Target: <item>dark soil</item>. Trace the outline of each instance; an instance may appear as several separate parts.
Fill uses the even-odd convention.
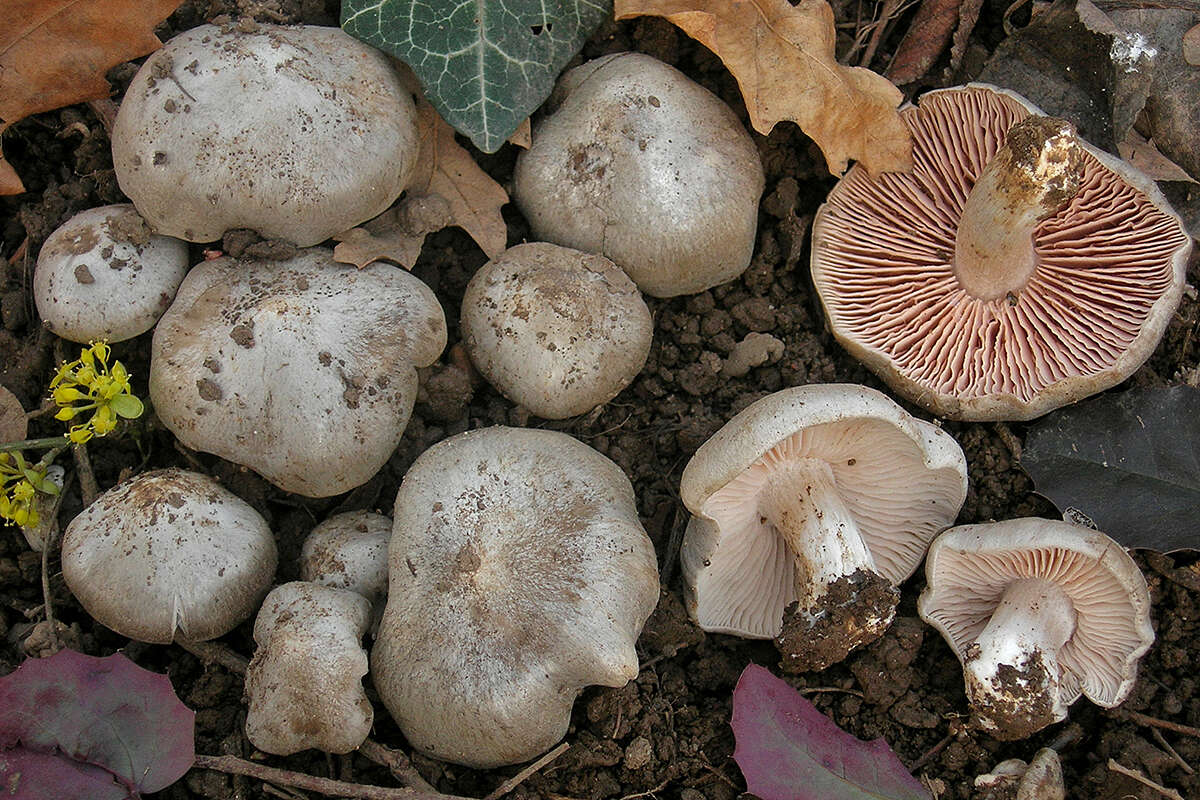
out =
[[[659,555],[664,591],[639,643],[642,673],[623,689],[588,688],[576,704],[566,752],[511,791],[511,798],[735,798],[746,786],[732,757],[731,692],[742,669],[751,662],[775,667],[780,657],[772,644],[703,633],[688,620],[681,599],[677,550],[688,517],[678,498],[679,475],[692,452],[738,410],[773,390],[814,382],[855,382],[882,389],[881,382],[837,346],[827,331],[808,278],[805,236],[809,218],[832,184],[810,142],[791,124],[781,124],[769,137],[756,136],[767,175],[754,262],[740,279],[694,296],[648,301],[656,324],[650,361],[631,386],[595,413],[553,424],[530,416],[463,371],[456,314],[466,282],[486,258],[462,232],[453,229],[430,237],[414,273],[437,291],[450,322],[451,349],[423,375],[423,391],[404,440],[380,475],[345,496],[315,501],[283,493],[242,467],[181,449],[150,413],[124,437],[95,441],[88,450],[101,489],[141,469],[181,466],[206,472],[254,505],[269,521],[281,545],[280,581],[296,579],[299,544],[313,525],[335,511],[369,508],[389,513],[399,480],[418,453],[451,434],[496,423],[563,430],[615,460],[632,479],[645,525]],[[1200,796],[1200,738],[1131,721],[1125,710],[1187,726],[1200,726],[1196,666],[1200,659],[1200,573],[1193,555],[1141,557],[1152,594],[1157,643],[1143,661],[1138,685],[1123,708],[1107,711],[1081,700],[1071,708],[1071,719],[1018,742],[1000,742],[970,729],[959,663],[943,640],[915,616],[920,574],[903,585],[895,623],[880,639],[821,672],[787,678],[845,730],[863,738],[883,737],[940,798],[971,798],[973,779],[1007,757],[1030,759],[1038,748],[1055,742],[1063,758],[1069,796],[1079,798],[1159,798],[1155,791],[1108,769],[1109,758],[1189,797]],[[55,360],[55,339],[41,328],[29,293],[33,266],[46,235],[80,209],[124,200],[113,177],[107,134],[92,107],[77,106],[25,119],[5,136],[5,151],[30,191],[0,201],[0,380],[30,409],[41,404]],[[179,647],[134,644],[92,621],[68,592],[52,557],[53,606],[70,646],[98,656],[121,650],[143,666],[169,674],[182,700],[196,711],[197,752],[238,755],[290,770],[388,786],[397,785],[388,771],[358,754],[337,758],[310,751],[287,759],[256,754],[243,735],[242,678],[221,665],[204,663]],[[970,489],[959,523],[1055,513],[1018,466],[1024,425],[946,423],[969,459]],[[13,527],[0,530],[0,674],[47,648],[39,559]],[[585,58],[632,48],[664,59],[716,93],[745,118],[735,82],[715,57],[660,19],[605,24],[586,47]],[[1155,356],[1130,380],[1133,385],[1169,385],[1197,375],[1197,301],[1187,296]],[[162,38],[222,14],[259,8],[258,18],[336,24],[336,1],[304,0],[258,3],[196,0],[185,4],[159,32]],[[290,798],[259,781],[194,769],[160,798]],[[478,797],[490,792],[519,768],[477,771],[414,757],[416,769],[441,791]],[[733,379],[720,374],[724,360],[749,333],[769,334],[785,343],[782,356]],[[1007,1],[989,0],[967,53],[967,78],[1003,35],[998,22]],[[148,371],[148,335],[113,348],[143,388]],[[406,742],[378,702],[374,740],[407,752]],[[509,146],[479,162],[504,185],[511,181],[513,150]],[[245,657],[253,651],[249,623],[220,640]],[[508,206],[509,243],[525,241],[529,230],[514,207]],[[83,505],[75,480],[61,506],[64,523]],[[137,67],[124,64],[108,74],[119,93]],[[60,424],[47,416],[33,423],[31,435],[56,435]],[[847,2],[838,12],[852,31],[857,7]],[[875,65],[885,64],[896,35],[887,37]],[[242,238],[224,249],[252,247]],[[945,56],[929,74],[942,75]]]

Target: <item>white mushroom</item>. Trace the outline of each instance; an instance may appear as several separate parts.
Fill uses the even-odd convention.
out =
[[[300,246],[311,246],[383,212],[404,189],[414,168],[418,149],[415,106],[385,55],[334,27],[258,25],[253,31],[204,24],[178,35],[149,57],[128,87],[112,132],[114,169],[121,187],[155,231],[195,242],[216,240],[229,228],[252,228],[267,237],[288,239]]]
[[[658,298],[695,293],[738,277],[748,267],[755,242],[759,198],[765,181],[756,146],[731,110],[715,96],[673,68],[641,53],[618,53],[583,64],[563,75],[550,104],[561,103],[534,128],[532,147],[518,158],[514,174],[514,196],[538,238],[608,257],[628,273],[641,290]]]
[[[224,258],[204,262],[192,270],[154,334],[149,391],[159,418],[186,445],[253,468],[282,489],[310,496],[327,496],[349,490],[369,480],[388,459],[401,438],[416,397],[418,367],[432,364],[446,344],[445,319],[433,291],[409,273],[379,262],[361,270],[334,262],[330,250],[313,247],[284,262],[250,262]]]
[[[313,528],[301,547],[301,579],[323,585],[353,591],[376,603],[387,595],[387,550],[392,531],[392,519],[386,516],[365,511],[351,511],[333,516]]]
[[[926,569],[928,584],[917,605],[921,617],[940,631],[964,665],[967,693],[976,723],[999,739],[1020,739],[1066,717],[1068,707],[1083,694],[1100,706],[1112,707],[1124,701],[1134,685],[1138,660],[1153,643],[1148,589],[1140,570],[1121,546],[1104,534],[1060,521],[1032,518],[957,527],[945,532],[930,548]]]
[[[103,493],[68,525],[62,543],[62,571],[68,586],[90,616],[120,634],[139,641],[164,644],[179,639],[202,641],[223,635],[250,616],[269,587],[277,562],[276,544],[264,519],[248,504],[206,476],[175,468],[143,473]]]
[[[461,321],[464,344],[472,361],[486,379],[511,400],[546,419],[560,419],[584,413],[613,398],[632,381],[645,364],[650,348],[653,328],[650,312],[632,280],[608,259],[548,243],[530,243],[512,247],[479,269],[469,282],[463,298]]]
[[[299,581],[277,586],[266,598],[254,625],[254,637],[258,648],[246,671],[245,692],[249,705],[246,721],[246,736],[258,750],[284,756],[312,747],[331,753],[347,753],[361,745],[373,723],[373,710],[360,681],[368,669],[368,657],[361,644],[370,619],[370,603],[356,592]]]
[[[845,657],[850,649],[878,637],[892,621],[899,594],[894,588],[916,570],[931,539],[953,521],[966,496],[966,464],[962,451],[950,436],[938,428],[913,417],[881,393],[861,386],[832,384],[795,387],[764,397],[743,410],[697,450],[682,474],[681,497],[693,515],[682,543],[681,559],[691,613],[703,629],[756,638],[776,637],[784,655],[783,668],[794,671],[820,669]]]
[[[494,427],[460,434],[433,446],[415,461],[398,491],[389,556],[389,596],[370,666],[379,695],[413,747],[426,755],[475,767],[491,767],[530,759],[565,735],[575,697],[586,685],[622,686],[639,672],[634,643],[658,598],[658,573],[654,550],[639,520],[630,481],[613,462],[568,435],[551,431]]]
[[[169,306],[188,269],[187,244],[177,239],[153,234],[131,204],[118,204],[86,210],[74,216],[48,236],[40,251],[34,275],[33,291],[38,313],[47,329],[61,337],[78,343],[96,340],[119,341],[130,339],[150,329]]]

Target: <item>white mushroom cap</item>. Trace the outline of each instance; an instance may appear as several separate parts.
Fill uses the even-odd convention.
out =
[[[562,105],[535,126],[532,147],[519,156],[514,173],[514,197],[538,238],[608,257],[628,273],[642,291],[660,298],[699,292],[737,277],[748,267],[755,242],[758,203],[765,181],[756,146],[731,110],[715,96],[671,67],[645,54],[619,53],[591,61],[564,74],[556,91]]]
[[[414,168],[418,149],[414,103],[385,56],[335,27],[259,25],[253,32],[204,24],[176,36],[149,57],[128,87],[112,132],[114,169],[121,187],[155,231],[198,243],[218,239],[229,228],[252,228],[267,237],[288,239],[300,246],[311,246],[383,212],[405,188]]]
[[[151,329],[170,304],[189,267],[187,245],[178,239],[153,234],[131,204],[116,204],[82,211],[54,231],[42,245],[34,275],[33,291],[39,314],[46,327],[58,336],[78,343],[95,340],[124,341]]]
[[[811,272],[833,333],[840,343],[899,393],[945,417],[972,420],[1027,420],[1121,382],[1149,358],[1179,303],[1191,242],[1182,223],[1149,177],[1060,129],[1026,151],[1031,163],[1008,145],[1010,128],[1041,111],[1016,94],[981,84],[930,92],[901,113],[914,135],[914,172],[871,175],[857,165],[837,185],[815,217]]]
[[[953,521],[966,495],[966,461],[960,448],[947,433],[913,417],[881,393],[862,386],[831,384],[794,387],[763,397],[738,414],[696,451],[681,477],[681,497],[693,516],[680,549],[690,611],[703,629],[761,639],[779,635],[785,608],[797,600],[818,603],[824,587],[810,584],[817,578],[831,579],[863,566],[896,586],[916,570],[931,539]],[[803,534],[789,537],[789,528],[811,525]],[[819,529],[823,538],[811,537]]]
[[[284,490],[316,497],[344,492],[369,480],[388,459],[401,438],[416,398],[417,368],[431,364],[446,345],[445,317],[432,291],[410,273],[379,262],[361,270],[333,261],[331,250],[311,247],[290,260],[277,262],[239,261],[228,257],[202,263],[192,270],[154,334],[149,391],[159,418],[186,445],[250,467]]]
[[[258,750],[286,756],[309,747],[333,753],[347,753],[359,747],[370,732],[374,712],[360,681],[368,670],[368,656],[361,643],[371,616],[370,602],[355,592],[299,581],[278,586],[265,598],[253,630],[258,648],[246,671],[245,692],[249,705],[246,721],[246,736]]]
[[[1001,738],[1020,738],[1066,716],[1066,708],[1083,694],[1099,705],[1110,708],[1124,701],[1134,685],[1138,660],[1154,642],[1148,590],[1141,572],[1123,548],[1105,534],[1056,520],[1031,518],[957,527],[947,531],[931,545],[926,567],[928,585],[917,604],[921,618],[939,630],[963,663],[970,683],[976,684],[971,704],[982,726]],[[1052,653],[1034,619],[1065,629],[1065,638]],[[1050,673],[1043,691],[1027,675],[1033,668]],[[998,608],[1012,619],[1001,626],[995,622]],[[978,678],[972,682],[973,662],[979,662]],[[1002,680],[1007,670],[1021,680]],[[1028,605],[1033,612],[1015,616]]]
[[[301,548],[301,580],[356,592],[374,603],[384,597],[387,591],[388,545],[392,532],[392,518],[366,511],[351,511],[332,516],[312,529]]]
[[[653,326],[650,312],[632,280],[607,258],[547,243],[530,243],[512,247],[479,269],[469,282],[464,295],[460,320],[464,344],[473,363],[488,381],[511,400],[546,419],[560,419],[584,413],[612,399],[632,381],[645,364],[651,344]]]
[[[249,617],[271,584],[277,561],[276,545],[266,522],[251,506],[206,476],[178,469],[145,472],[103,493],[67,526],[62,545],[62,569],[68,587],[91,616],[120,634],[139,641],[163,644],[179,639],[202,641],[221,636]]]
[[[622,686],[639,672],[634,644],[658,597],[658,571],[653,547],[638,518],[631,482],[613,462],[568,435],[551,431],[496,427],[462,433],[433,446],[415,461],[396,495],[394,534],[390,545],[388,601],[372,656],[372,675],[380,696],[413,747],[426,755],[475,767],[490,767],[527,760],[554,744],[567,730],[574,698],[586,685]]]

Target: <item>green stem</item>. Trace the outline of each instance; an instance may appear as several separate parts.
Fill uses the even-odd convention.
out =
[[[15,451],[29,449],[37,449],[64,448],[70,445],[70,441],[64,436],[59,436],[36,439],[31,439],[13,442],[0,443],[0,452]]]

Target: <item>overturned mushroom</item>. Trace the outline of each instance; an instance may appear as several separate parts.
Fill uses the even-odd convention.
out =
[[[566,733],[575,696],[587,685],[622,686],[638,674],[635,641],[658,598],[658,574],[654,550],[639,520],[629,479],[613,462],[568,435],[551,431],[496,427],[462,433],[431,447],[414,462],[396,495],[394,532],[390,546],[388,601],[371,659],[371,673],[381,698],[413,747],[426,755],[475,767],[490,767],[527,760],[551,746]]]
[[[1061,521],[1031,518],[956,527],[944,533],[931,546],[926,567],[928,584],[917,605],[922,618],[939,630],[963,663],[968,699],[978,726],[1000,739],[1020,739],[1067,717],[1067,709],[1082,694],[1104,708],[1119,705],[1133,688],[1139,659],[1153,643],[1148,589],[1141,572],[1125,550],[1105,534]]]
[[[796,387],[761,398],[737,415],[696,451],[683,473],[680,496],[693,515],[682,543],[681,558],[691,612],[703,629],[757,638],[778,637],[785,670],[818,670],[845,657],[850,650],[879,636],[892,621],[899,595],[894,587],[916,570],[932,537],[953,521],[966,496],[966,465],[963,453],[951,437],[933,425],[914,418],[881,393],[861,386],[831,384]]]

